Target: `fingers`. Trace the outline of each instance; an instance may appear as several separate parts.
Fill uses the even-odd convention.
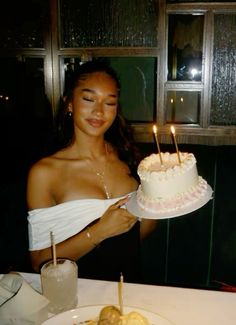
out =
[[[116,208],[120,208],[121,207],[128,201],[129,197],[125,197],[125,198],[119,200],[114,204],[112,205]]]
[[[127,224],[127,231],[129,231],[132,227],[133,229],[133,227],[136,223],[137,222],[137,218],[133,217],[134,218],[130,218]]]
[[[128,201],[129,197],[125,197],[127,198],[124,198],[118,201],[114,204],[111,206],[115,209],[119,209],[120,208]],[[124,210],[123,215],[129,218],[130,221],[131,219],[134,225],[137,221],[138,220],[137,217],[132,214],[125,209]]]
[[[119,227],[122,227],[123,231],[121,232],[120,233],[129,231],[136,223],[138,220],[138,218],[132,214],[127,210],[122,208],[129,199],[128,195],[127,197],[124,198],[119,200],[110,206],[109,209],[115,219],[111,218],[117,223],[118,222],[119,223]]]
[[[131,228],[136,224],[137,220],[138,219],[134,217],[130,222],[130,226]]]

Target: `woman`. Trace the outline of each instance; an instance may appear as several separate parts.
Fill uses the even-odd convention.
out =
[[[30,253],[32,264],[35,271],[39,271],[41,265],[47,260],[51,259],[50,232],[54,233],[56,244],[57,257],[66,257],[77,261],[79,276],[84,277],[111,280],[117,280],[121,271],[124,275],[126,281],[135,282],[141,281],[140,277],[139,250],[140,241],[153,231],[155,226],[155,221],[145,220],[138,222],[136,217],[125,209],[125,204],[129,198],[129,194],[137,189],[138,183],[130,171],[136,171],[138,161],[135,161],[136,152],[128,138],[129,132],[119,111],[119,83],[115,73],[111,68],[100,62],[92,61],[81,65],[73,80],[64,98],[64,109],[61,113],[65,120],[69,118],[72,127],[68,131],[67,122],[60,123],[60,131],[65,137],[62,144],[63,148],[53,154],[42,159],[32,166],[28,176],[27,198],[29,211],[28,219],[29,223]]]

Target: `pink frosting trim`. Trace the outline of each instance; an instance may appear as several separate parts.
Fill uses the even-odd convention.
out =
[[[197,185],[193,187],[189,190],[183,193],[179,193],[179,194],[171,198],[165,199],[151,199],[145,196],[142,191],[141,184],[139,187],[137,193],[137,202],[139,206],[143,209],[152,213],[157,213],[175,212],[179,210],[189,206],[193,204],[203,197],[207,191],[207,182],[199,175],[199,180]]]

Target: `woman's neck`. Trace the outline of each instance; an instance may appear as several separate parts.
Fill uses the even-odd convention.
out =
[[[106,158],[108,154],[108,143],[103,140],[101,141],[91,142],[85,143],[81,143],[75,142],[71,145],[70,149],[72,154],[76,155],[81,158],[85,158],[93,160],[96,160],[102,158]]]

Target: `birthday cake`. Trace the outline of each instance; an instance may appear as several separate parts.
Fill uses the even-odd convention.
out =
[[[179,152],[179,156],[175,153],[166,152],[159,154],[152,154],[142,160],[138,167],[137,171],[140,178],[140,184],[137,193],[137,204],[143,209],[152,213],[165,213],[176,212],[192,205],[203,198],[207,195],[208,185],[207,183],[198,173],[195,156],[191,153],[183,152]]]

